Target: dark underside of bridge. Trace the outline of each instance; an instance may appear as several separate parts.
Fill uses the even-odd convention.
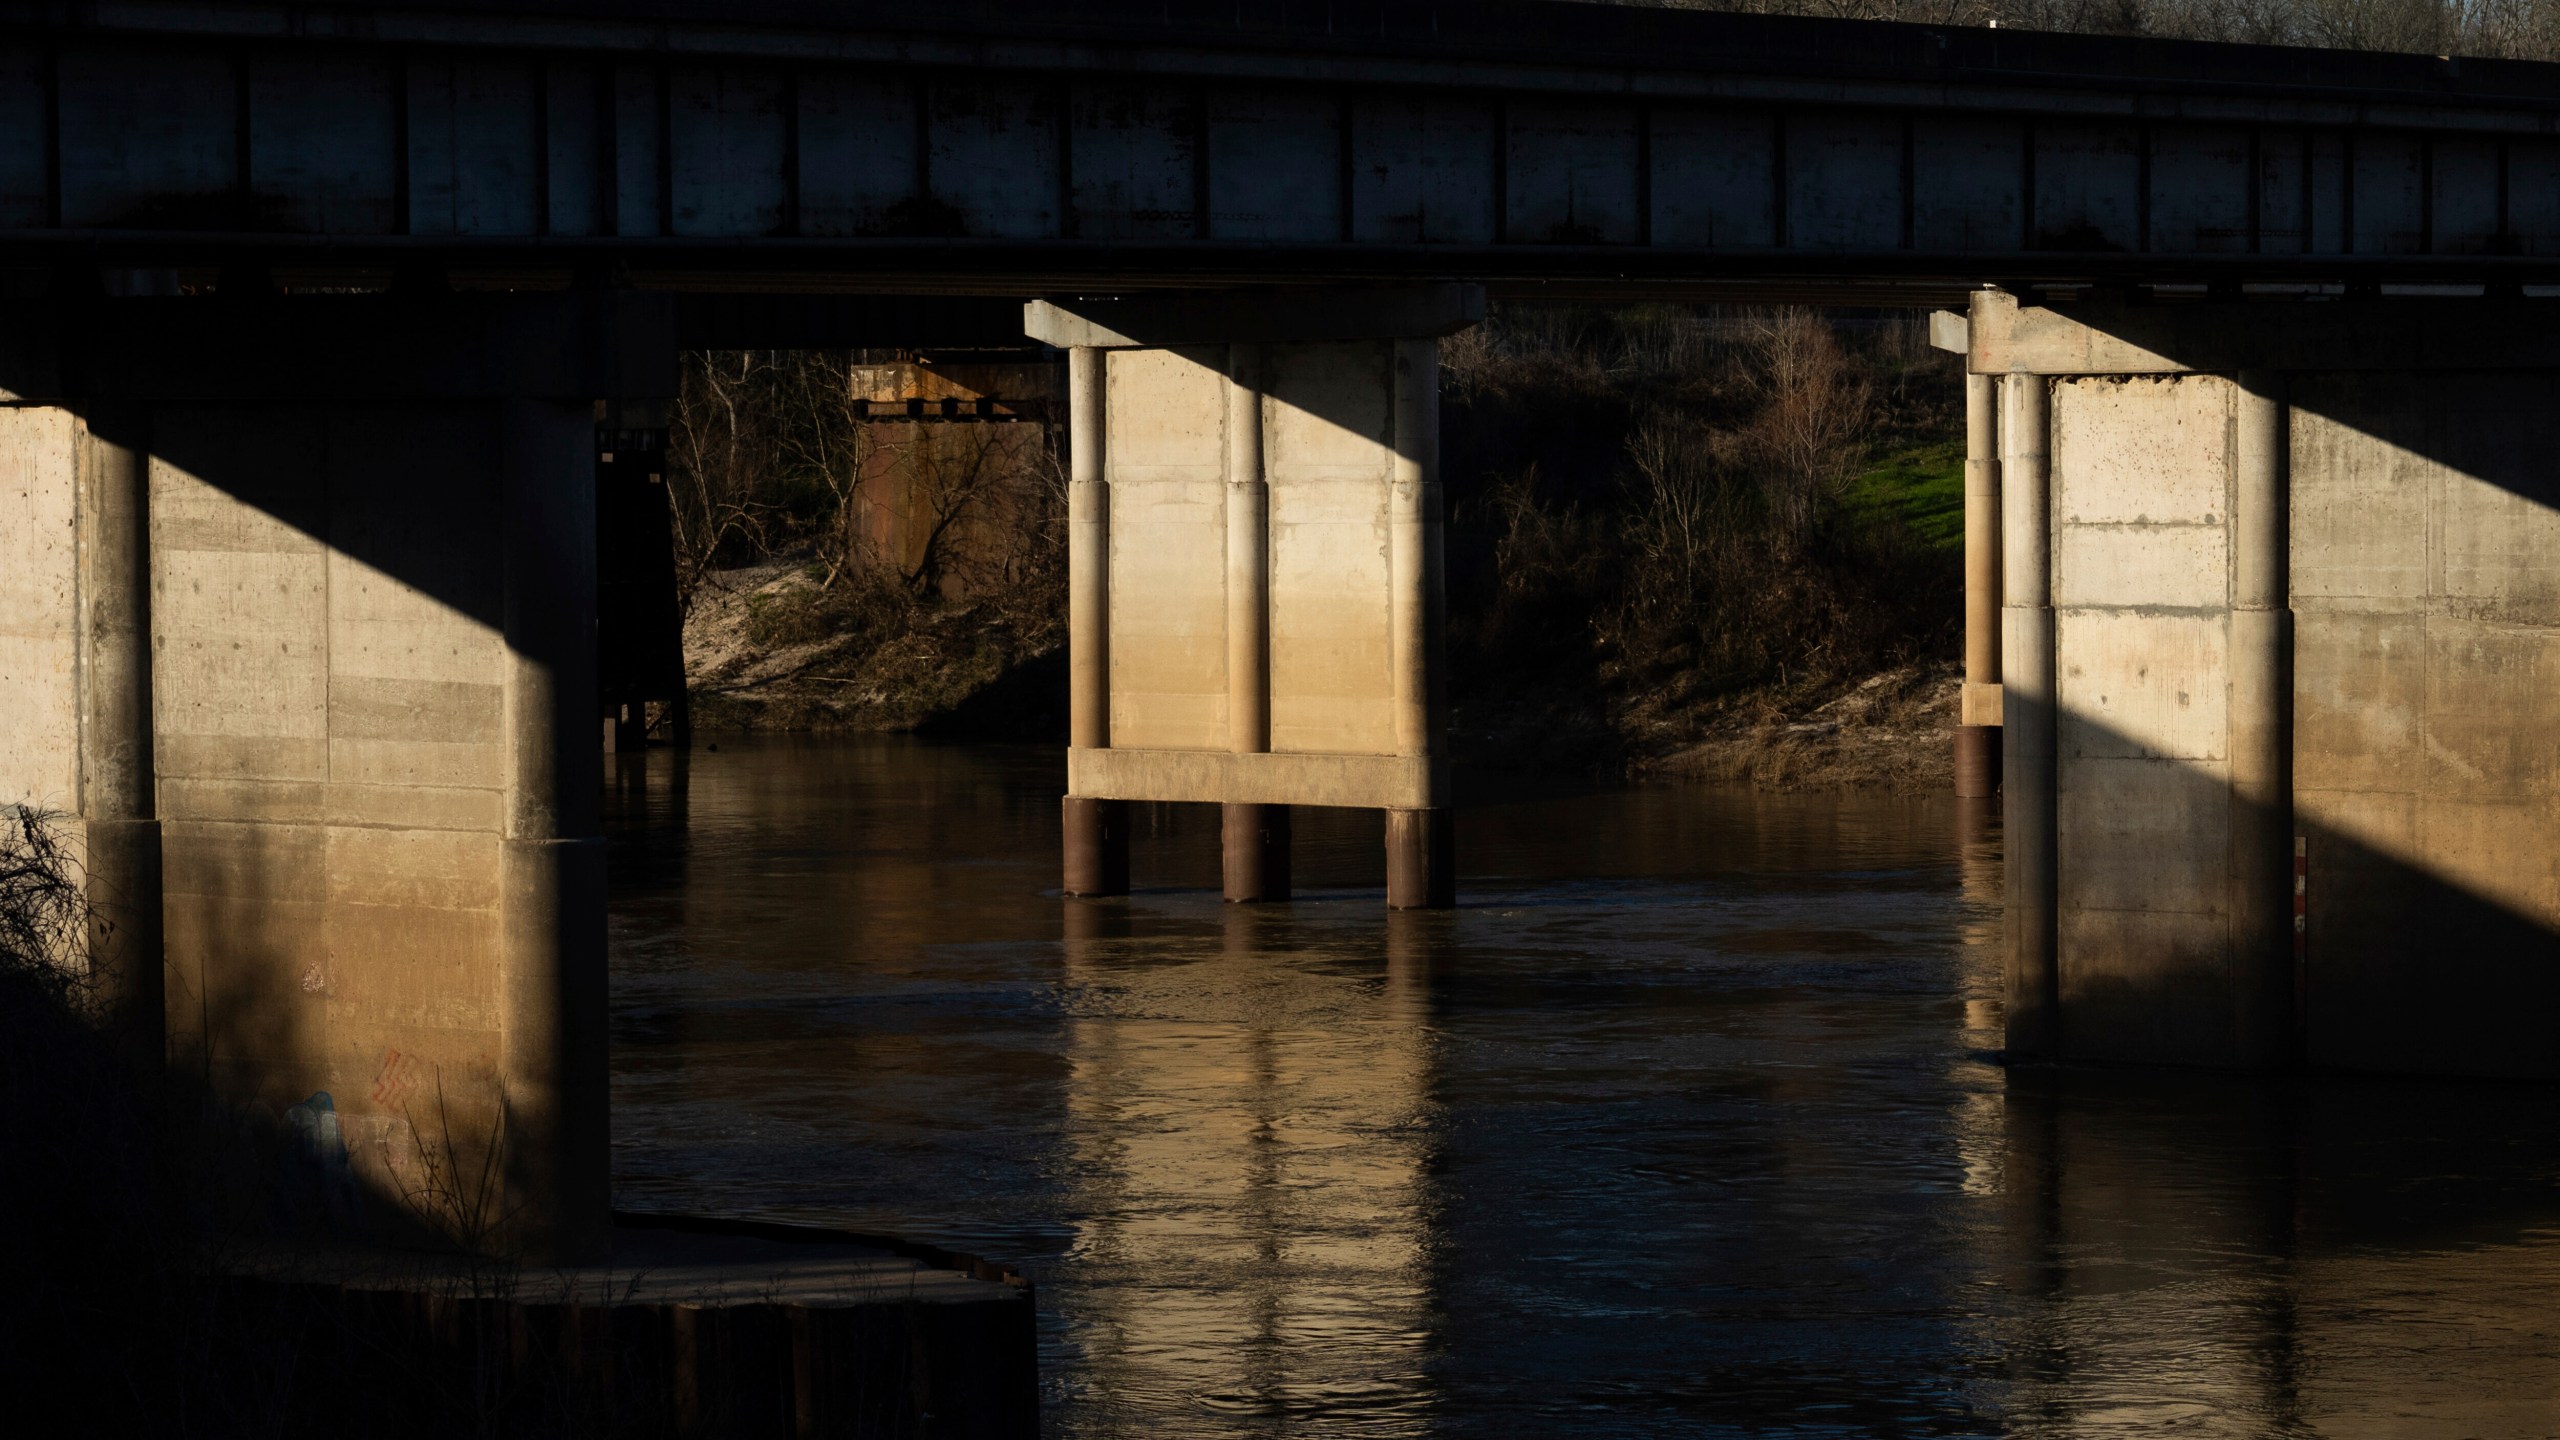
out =
[[[2560,284],[2560,66],[1507,0],[1424,3],[806,3],[435,0],[409,8],[181,0],[147,9],[0,3],[0,293],[620,289],[714,295],[684,306],[687,344],[1019,343],[1017,311],[890,297],[1020,298],[1129,290],[1466,278],[1500,299],[1738,299],[1866,305],[1943,305],[1984,284],[2061,300],[2084,292],[2233,299],[2427,292],[2512,294]]]

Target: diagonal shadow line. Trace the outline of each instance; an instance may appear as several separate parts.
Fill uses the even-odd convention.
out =
[[[2560,1012],[2560,922],[2516,898],[2541,861],[2529,854],[2427,849],[2419,842],[2431,807],[2457,833],[2482,800],[2429,797],[2418,791],[2303,791],[2298,777],[2292,831],[2307,842],[2307,923],[2299,966],[2300,1026],[2306,1063],[2321,1069],[2395,1074],[2546,1079],[2560,1077],[2560,1055],[2549,1042],[2549,1017]],[[2224,1066],[2244,1052],[2233,1027],[2251,963],[2236,951],[2226,876],[2235,824],[2245,818],[2216,758],[2176,759],[2105,721],[2071,709],[2065,699],[2058,764],[2061,1054],[2075,1060]],[[2356,763],[2332,734],[2296,722],[2295,775]],[[2398,840],[2340,819],[2378,804],[2403,822]],[[2520,794],[2488,808],[2539,815],[2548,803]]]

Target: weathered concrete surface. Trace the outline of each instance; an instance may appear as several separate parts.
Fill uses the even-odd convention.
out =
[[[1365,808],[1415,808],[1446,792],[1445,764],[1418,757],[1297,753],[1234,753],[1221,751],[1114,748],[1070,750],[1068,774],[1071,793],[1150,801],[1210,801],[1232,804],[1301,805]]]
[[[256,312],[206,301],[114,302],[66,328],[60,399],[8,409],[7,493],[44,525],[12,531],[35,603],[58,594],[63,573],[60,480],[87,424],[129,425],[148,464],[152,718],[143,740],[166,853],[167,1053],[178,1083],[271,1116],[326,1091],[378,1221],[434,1225],[477,1243],[573,1257],[596,1244],[606,1217],[601,844],[595,837],[593,402],[672,389],[672,348],[633,342],[586,299],[447,301],[433,313],[389,302],[288,301]],[[0,792],[43,799],[59,793],[68,757],[95,771],[98,740],[66,758],[58,722],[32,731],[43,743],[0,758]],[[65,651],[32,609],[14,608],[28,665],[3,687],[59,715]],[[264,342],[206,343],[227,332]]]
[[[0,800],[26,803],[75,816],[79,805],[78,578],[78,458],[82,421],[66,408],[15,403],[0,409],[0,733],[8,742],[0,751]]]
[[[1435,813],[1432,844],[1390,848],[1391,892],[1446,898],[1449,853],[1440,652],[1442,569],[1436,435],[1437,337],[1482,313],[1479,292],[1444,284],[1408,291],[1198,296],[1195,315],[1176,297],[1032,304],[1025,323],[1033,337],[1070,346],[1071,440],[1069,855],[1072,894],[1122,872],[1110,858],[1106,812],[1078,800],[1216,801],[1232,806],[1347,805]],[[1264,897],[1283,870],[1266,856],[1237,855],[1231,893]],[[1287,829],[1241,816],[1226,832],[1250,849]],[[1224,345],[1195,342],[1225,325],[1247,327]]]
[[[1398,755],[1388,515],[1393,429],[1390,342],[1359,340],[1265,345],[1262,485],[1232,484],[1226,347],[1108,350],[1107,472],[1110,495],[1110,744],[1117,751],[1229,752],[1232,748],[1226,506],[1268,496],[1266,744],[1273,757]],[[1273,803],[1389,804],[1402,793],[1340,794],[1341,779],[1309,780],[1304,794],[1228,793],[1226,787],[1183,797]],[[1327,773],[1348,777],[1361,769],[1335,765]]]
[[[2560,679],[2560,495],[2548,461],[2560,442],[2560,374],[2297,376],[2294,444],[2295,797],[2310,844],[2307,1012],[2314,1061],[2449,1073],[2560,1074],[2550,1027],[2560,1000],[2560,760],[2550,733],[2551,698]]]
[[[1110,736],[1115,747],[1222,750],[1228,745],[1225,620],[1225,471],[1227,450],[1224,348],[1107,351],[1106,471],[1110,492]]]
[[[2051,394],[2046,381],[2034,375],[2009,375],[2002,380],[2001,440],[2003,484],[2002,660],[2006,946],[2003,989],[2010,1051],[2023,1056],[2050,1056],[2057,1047],[2058,1008],[2056,892],[2057,818],[2056,614],[2054,609],[2051,483]]]
[[[2058,973],[2064,1050],[2075,1057],[2214,1063],[2230,1060],[2227,913],[2222,879],[2228,842],[2226,722],[2231,384],[2218,376],[2181,378],[2078,378],[2054,384],[2054,591],[2058,681]]]
[[[2310,1064],[2385,1071],[2547,1077],[2560,1072],[2548,1029],[2560,1010],[2560,770],[2543,715],[2560,665],[2560,488],[2546,462],[2560,438],[2560,367],[2488,305],[2326,306],[2358,315],[2362,340],[2321,355],[2304,338],[2332,332],[2332,317],[2197,307],[2180,316],[2009,310],[1997,300],[1975,306],[1974,359],[2061,370],[2049,383],[2053,443],[2052,556],[2058,682],[2056,1052],[2069,1058],[2218,1065]],[[2210,374],[2122,351],[2117,335],[2198,336],[2201,365],[2264,353],[2293,370]],[[2414,369],[2390,339],[2453,336],[2466,314],[2484,322],[2469,368]],[[2289,854],[2298,835],[2307,854],[2307,924],[2289,947]],[[2073,373],[2078,365],[2123,366],[2138,373]],[[2012,747],[2019,712],[2010,645]]]
[[[1392,665],[1392,613],[1388,505],[1393,440],[1391,346],[1375,341],[1272,348],[1269,403],[1272,579],[1271,748],[1276,752],[1394,754],[1399,750]]]

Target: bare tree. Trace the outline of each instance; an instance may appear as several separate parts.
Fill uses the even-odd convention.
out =
[[[78,989],[86,971],[87,943],[94,916],[85,896],[80,868],[62,834],[64,817],[17,803],[0,808],[0,968],[44,981],[47,989],[66,996]]]
[[[766,492],[775,450],[764,399],[775,366],[767,351],[698,352],[688,355],[677,400],[670,417],[668,488],[680,610],[689,610],[700,583],[729,548],[741,541],[760,544],[772,506]]]
[[[814,529],[820,561],[827,567],[819,588],[827,590],[871,560],[860,523],[861,492],[875,447],[856,387],[862,367],[855,356],[803,354],[786,367],[776,392],[776,456],[781,468],[825,497]]]
[[[1745,440],[1766,473],[1763,484],[1774,540],[1787,551],[1805,545],[1821,512],[1842,495],[1867,444],[1874,392],[1865,377],[1852,369],[1830,325],[1816,311],[1800,306],[1755,313],[1750,322],[1752,361],[1748,373],[1763,402]]]

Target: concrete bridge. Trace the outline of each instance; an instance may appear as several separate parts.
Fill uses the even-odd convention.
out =
[[[106,4],[0,6],[0,787],[76,816],[103,914],[96,959],[136,1053],[246,1113],[333,1094],[363,1175],[394,1214],[538,1255],[592,1255],[607,1215],[603,883],[595,816],[596,435],[650,427],[682,344],[928,344],[1036,337],[1071,352],[1074,681],[1067,889],[1126,886],[1114,807],[1131,798],[1225,802],[1231,897],[1285,896],[1287,805],[1387,808],[1391,903],[1449,904],[1451,841],[1440,729],[1436,343],[1494,295],[1734,297],[1967,306],[1944,333],[1972,370],[1965,785],[2006,777],[2013,1050],[2024,1056],[2549,1076],[2560,971],[2554,756],[2536,717],[2554,666],[2549,419],[2560,361],[2531,290],[2560,280],[2560,68],[1523,3],[935,5],[283,4]]]

